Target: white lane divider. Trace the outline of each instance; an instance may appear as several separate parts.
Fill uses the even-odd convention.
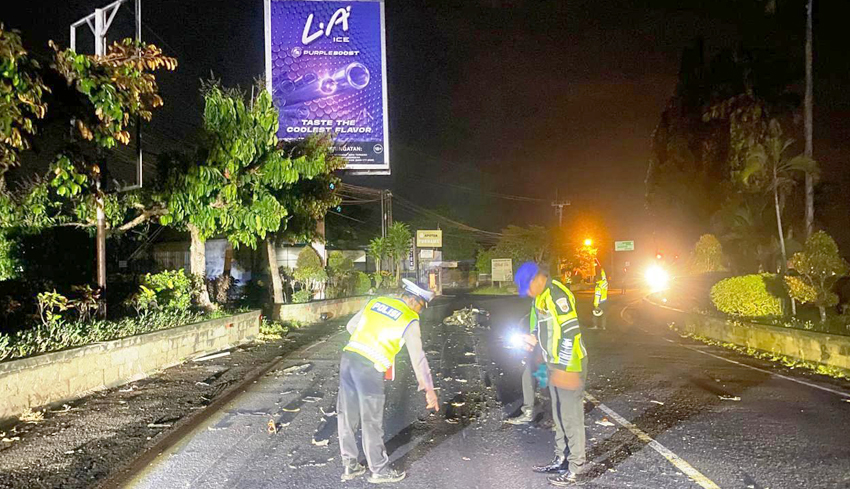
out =
[[[586,398],[609,417],[628,430],[639,439],[661,455],[698,485],[705,489],[720,489],[718,485],[696,469],[683,459],[667,448],[655,440],[635,425],[624,418],[594,397],[589,393],[585,393]]]
[[[683,344],[661,336],[665,341],[672,343],[686,349],[718,359],[730,363],[766,374],[802,385],[841,396],[846,400],[850,399],[850,393],[788,376],[731,359],[727,358]],[[629,304],[621,310],[620,317],[630,325],[634,325],[633,321],[625,316],[625,312],[633,304]],[[637,327],[648,334],[654,334],[643,328]]]

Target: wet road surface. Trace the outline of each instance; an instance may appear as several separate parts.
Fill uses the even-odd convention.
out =
[[[850,385],[784,369],[724,350],[681,339],[640,311],[639,295],[613,296],[608,331],[584,331],[589,354],[588,401],[585,406],[590,472],[581,486],[595,488],[747,488],[850,487],[850,401],[839,393],[850,392]],[[541,392],[534,424],[522,427],[506,425],[503,418],[516,413],[521,402],[519,356],[505,347],[504,337],[516,329],[530,302],[515,298],[458,297],[430,311],[423,325],[423,339],[443,405],[437,415],[426,412],[405,352],[400,353],[396,380],[387,383],[386,438],[392,464],[409,472],[399,488],[464,487],[547,488],[546,477],[529,471],[530,465],[551,459],[553,442],[547,394]],[[342,331],[300,350],[139,474],[128,486],[142,488],[193,488],[368,487],[365,478],[341,484],[335,413],[339,353],[348,336]],[[470,302],[491,311],[491,329],[443,325],[439,320]],[[589,324],[590,295],[578,294],[582,324]],[[824,387],[828,390],[793,382],[774,373]]]

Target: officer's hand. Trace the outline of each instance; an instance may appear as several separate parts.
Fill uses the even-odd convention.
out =
[[[426,392],[426,409],[434,409],[437,413],[440,410],[438,397],[434,389],[428,389]]]
[[[535,347],[538,343],[537,336],[529,334],[527,335],[523,335],[524,344],[523,347],[526,351],[533,351]]]

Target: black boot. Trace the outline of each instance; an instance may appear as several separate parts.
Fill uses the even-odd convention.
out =
[[[556,456],[550,464],[542,465],[536,465],[532,467],[532,471],[539,473],[558,474],[566,472],[568,469],[568,463],[565,457],[561,456]]]

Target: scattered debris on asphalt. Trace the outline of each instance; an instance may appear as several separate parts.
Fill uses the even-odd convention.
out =
[[[274,420],[275,419],[269,419],[268,426],[268,433],[271,434],[277,434],[278,431],[277,426]]]
[[[23,412],[19,415],[19,419],[21,422],[33,424],[41,422],[44,420],[44,411],[34,411],[29,408]]]
[[[663,405],[662,406],[666,403],[660,401],[654,400],[649,401],[652,403],[654,403],[659,405]]]
[[[150,423],[146,426],[149,428],[168,428],[172,426],[172,424],[170,423]]]
[[[454,311],[452,315],[443,320],[444,324],[455,326],[463,326],[468,328],[481,327],[487,327],[489,324],[490,313],[486,310],[470,306],[468,307]]]
[[[718,397],[722,400],[731,401],[739,401],[742,399],[741,398],[737,396],[721,395]]]
[[[211,360],[228,356],[232,353],[229,351],[225,351],[200,357],[193,359],[194,362],[199,362]]]
[[[608,427],[612,427],[616,425],[615,424],[611,422],[606,418],[604,418],[601,420],[595,421],[595,424],[602,426]]]
[[[320,407],[320,412],[325,416],[330,417],[337,416],[337,411],[333,408],[328,408],[330,409],[329,411],[325,411],[324,407]]]
[[[285,375],[299,375],[304,374],[312,367],[312,363],[304,363],[306,364],[296,365],[283,369],[282,372]]]
[[[326,447],[329,443],[329,439],[316,440],[314,437],[311,441],[312,444],[316,446],[322,447]]]

